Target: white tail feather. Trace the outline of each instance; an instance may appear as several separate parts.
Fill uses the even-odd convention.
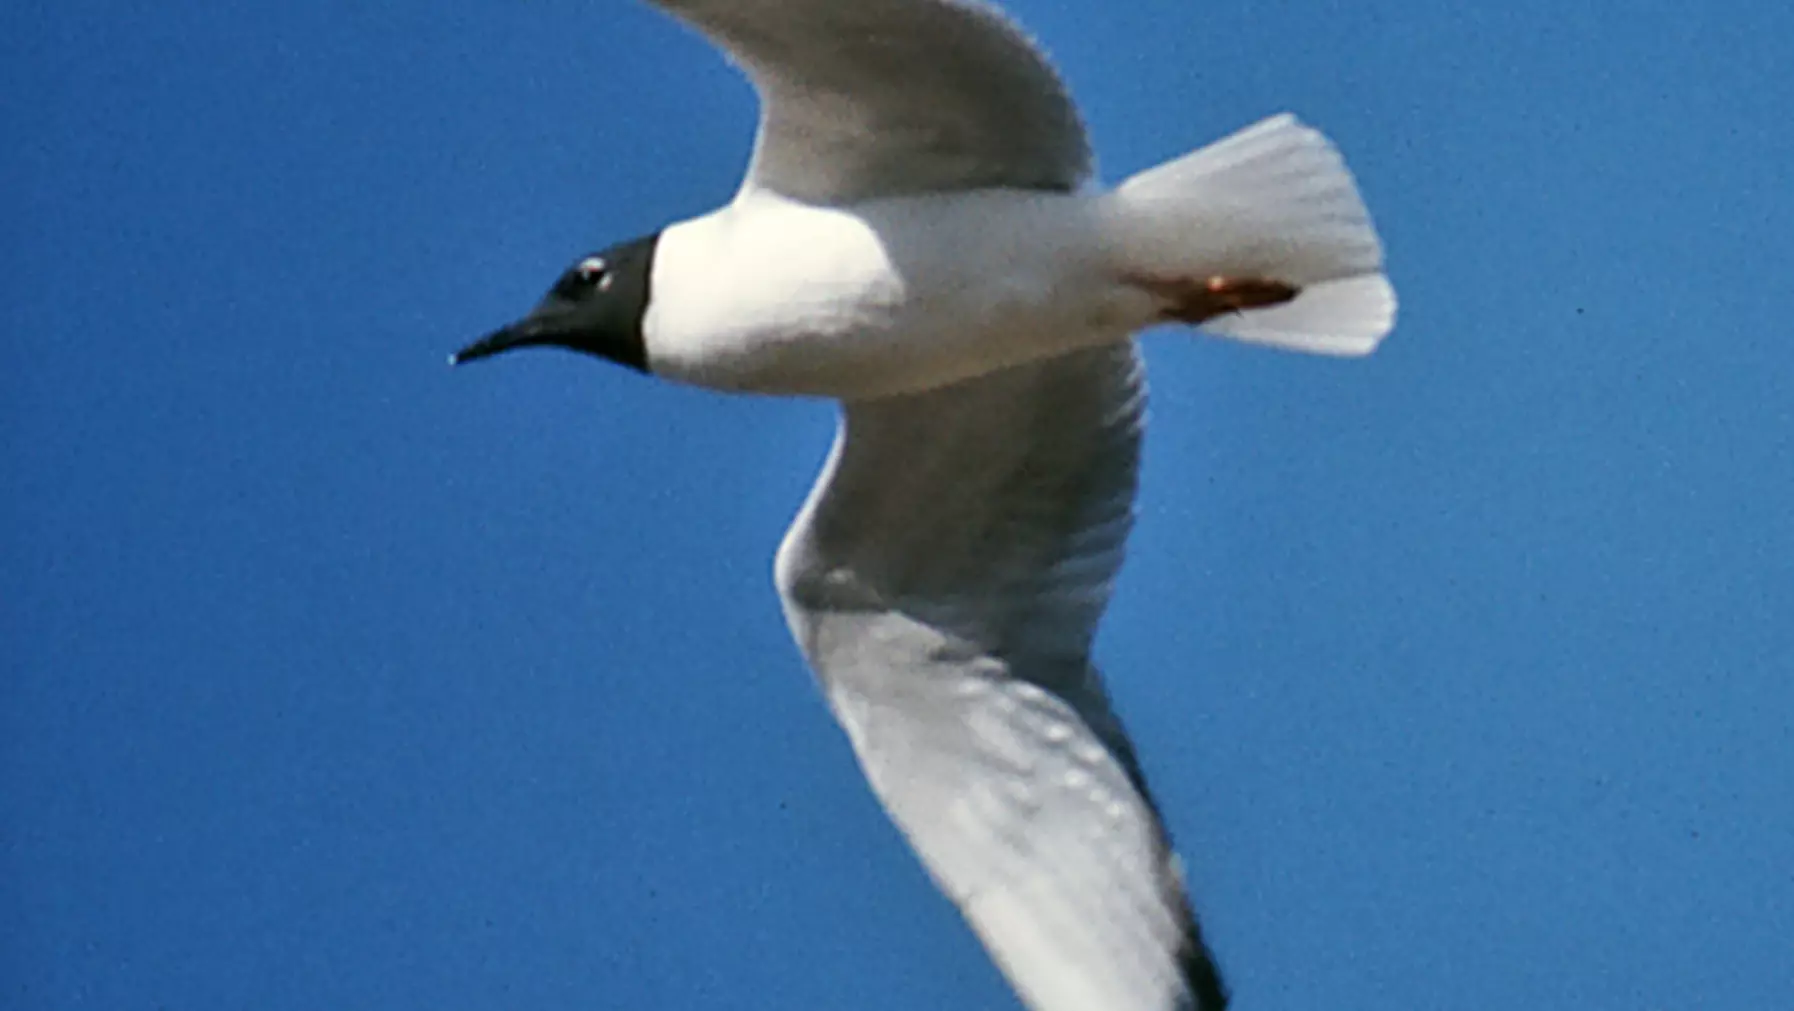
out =
[[[1382,272],[1382,248],[1356,186],[1339,153],[1320,133],[1286,114],[1267,119],[1207,147],[1129,178],[1111,196],[1112,245],[1126,270],[1158,279],[1261,278],[1297,285],[1301,293],[1289,303],[1217,317],[1202,326],[1210,332],[1246,341],[1321,354],[1358,355],[1369,353],[1394,324],[1395,292]]]

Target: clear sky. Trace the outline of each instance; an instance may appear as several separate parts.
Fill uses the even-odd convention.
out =
[[[598,361],[543,351],[451,372],[445,354],[528,307],[573,256],[714,206],[732,193],[752,134],[752,93],[702,42],[642,5],[620,2],[222,4],[15,0],[0,13],[0,342],[0,1006],[10,1009],[991,1009],[1018,1005],[872,801],[785,632],[770,583],[770,557],[831,439],[828,404],[739,399],[658,385]],[[1285,108],[1324,128],[1346,152],[1386,241],[1403,317],[1381,352],[1365,362],[1312,360],[1166,332],[1147,339],[1155,395],[1137,532],[1099,649],[1241,1008],[1772,1009],[1794,993],[1794,132],[1794,17],[1785,3],[1014,0],[1079,95],[1110,182]]]

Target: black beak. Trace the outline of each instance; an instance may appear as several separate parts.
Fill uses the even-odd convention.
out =
[[[495,331],[467,346],[450,357],[450,364],[457,366],[476,360],[493,356],[518,347],[551,343],[551,339],[539,323],[529,318]]]

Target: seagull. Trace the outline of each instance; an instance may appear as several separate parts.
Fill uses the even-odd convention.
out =
[[[577,259],[528,315],[459,351],[456,364],[527,346],[569,347],[663,379],[727,392],[832,398],[842,405],[838,433],[820,476],[775,556],[774,579],[789,627],[877,798],[1031,1011],[1218,1011],[1229,995],[1191,907],[1179,861],[1090,653],[1132,523],[1146,395],[1135,333],[1161,323],[1295,351],[1344,356],[1368,354],[1393,326],[1396,305],[1376,233],[1343,159],[1325,137],[1285,113],[1103,189],[1092,182],[1092,150],[1068,91],[1035,43],[995,7],[968,0],[650,0],[718,46],[757,88],[762,114],[745,179],[728,205]]]

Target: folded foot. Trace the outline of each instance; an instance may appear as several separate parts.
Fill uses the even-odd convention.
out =
[[[1189,279],[1168,280],[1145,278],[1129,278],[1130,282],[1160,299],[1165,305],[1160,311],[1160,320],[1196,325],[1218,316],[1285,303],[1296,297],[1301,289],[1287,283],[1266,278],[1213,276],[1203,280]]]

